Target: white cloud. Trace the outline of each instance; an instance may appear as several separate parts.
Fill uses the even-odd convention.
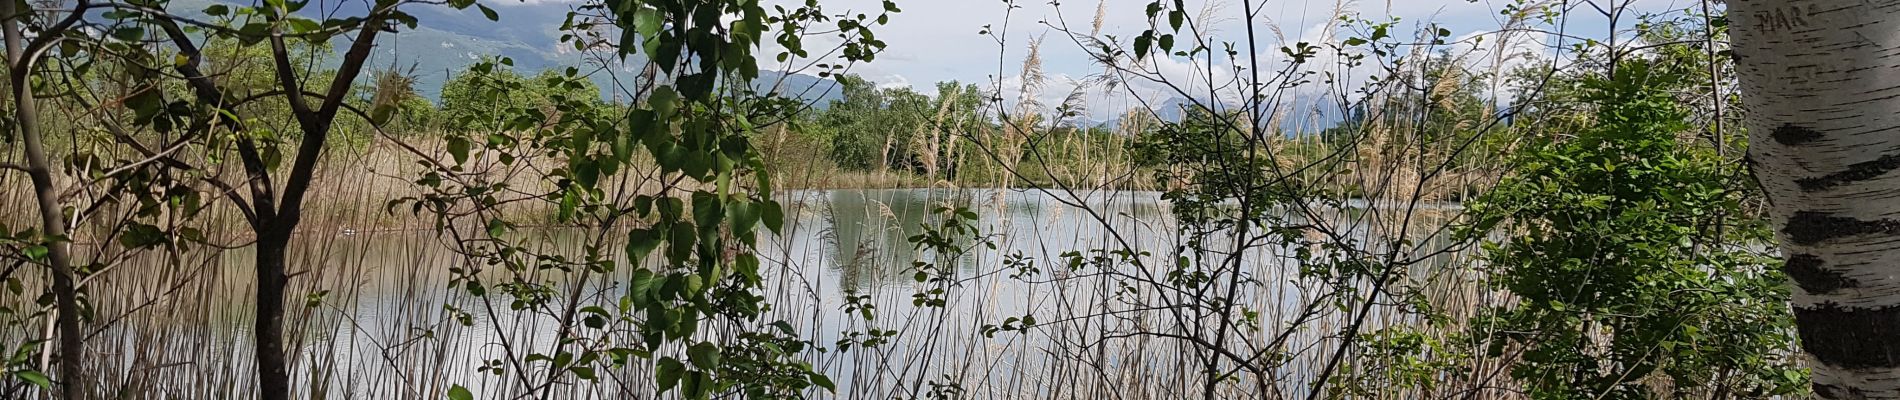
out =
[[[1046,37],[1042,52],[1047,81],[1037,100],[1052,107],[1103,68],[1095,64],[1085,48],[1063,36],[1063,28],[1084,34],[1092,30],[1098,1],[1072,0],[1057,3],[1017,0],[1013,12],[1001,1],[899,0],[903,12],[891,16],[890,24],[873,28],[890,47],[873,63],[854,66],[852,71],[887,86],[908,85],[921,92],[933,93],[936,82],[953,80],[1001,89],[1007,106],[1015,105],[1021,64],[1030,38]],[[1343,38],[1365,34],[1339,26],[1336,8],[1341,6],[1363,19],[1376,21],[1401,20],[1393,34],[1400,36],[1436,23],[1455,32],[1458,39],[1441,48],[1459,55],[1474,69],[1488,70],[1496,64],[1506,69],[1547,60],[1549,41],[1542,35],[1496,33],[1507,20],[1496,11],[1515,0],[1189,0],[1188,9],[1204,10],[1197,20],[1214,22],[1202,30],[1214,33],[1217,51],[1229,43],[1245,43],[1246,28],[1239,1],[1254,1],[1259,18],[1254,21],[1263,78],[1284,67],[1288,59],[1279,49],[1297,43],[1337,43]],[[1158,103],[1176,95],[1176,89],[1138,78],[1112,90],[1098,86],[1083,87],[1089,119],[1107,119],[1143,102]],[[1201,82],[1189,97],[1205,99],[1210,75],[1216,83],[1233,82],[1234,68],[1217,57],[1210,68],[1206,59],[1153,58],[1145,69],[1171,82]],[[1350,86],[1362,84],[1379,70],[1376,64],[1347,69],[1337,68],[1338,55],[1324,47],[1306,65],[1309,72],[1329,72],[1344,83],[1326,88],[1322,75],[1311,76],[1315,82],[1301,87],[1299,95],[1355,96]],[[1151,0],[1107,0],[1101,30],[1103,37],[1112,36],[1125,45],[1149,26],[1143,9]],[[872,14],[882,9],[882,0],[823,0],[828,13]],[[1602,36],[1603,28],[1591,33],[1587,27],[1608,25],[1588,9],[1579,9],[1571,19],[1577,34]],[[1633,0],[1634,9],[1649,12],[1684,8],[1698,4],[1696,0]],[[1236,103],[1246,88],[1222,84],[1211,96]],[[807,39],[807,49],[827,49],[839,43],[835,36],[821,35]],[[804,0],[765,0],[766,7],[802,5]],[[977,34],[986,28],[1007,38],[999,44],[995,37]],[[776,47],[760,54],[776,55]],[[1626,26],[1634,17],[1621,20]]]
[[[913,87],[912,83],[902,75],[891,74],[883,77],[871,76],[867,76],[867,79],[878,82],[878,88],[883,89]],[[927,87],[934,89],[934,85],[924,85]]]

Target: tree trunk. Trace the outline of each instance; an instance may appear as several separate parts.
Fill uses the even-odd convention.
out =
[[[268,227],[260,234],[254,260],[258,286],[256,294],[256,320],[254,334],[260,398],[266,400],[281,400],[291,398],[288,367],[290,357],[285,348],[284,333],[284,299],[287,282],[286,263],[288,242],[291,237],[290,230]]]
[[[1812,359],[1814,392],[1823,399],[1900,399],[1900,174],[1891,173],[1900,166],[1900,50],[1900,0],[1738,0],[1730,2],[1735,54],[1750,136],[1749,162],[1771,201],[1787,272],[1794,285],[1792,304],[1804,352]]]
[[[31,65],[23,45],[24,35],[19,26],[14,2],[0,3],[0,14],[7,17],[0,25],[4,33],[11,95],[15,103],[14,116],[24,147],[28,174],[32,183],[45,236],[52,239],[46,243],[57,313],[56,318],[59,356],[57,381],[61,399],[85,398],[84,389],[80,383],[86,379],[82,376],[83,336],[79,322],[80,316],[63,212],[57,200],[51,176],[51,164],[38,126],[36,106],[28,78]]]

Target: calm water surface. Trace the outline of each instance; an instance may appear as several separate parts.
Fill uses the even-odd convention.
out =
[[[1119,290],[1110,280],[1079,278],[1058,265],[1064,252],[1129,246],[1167,256],[1180,241],[1166,205],[1155,192],[1109,192],[1055,196],[1038,191],[904,189],[809,191],[781,194],[789,219],[783,234],[759,241],[773,319],[785,320],[828,351],[807,353],[806,358],[840,384],[840,398],[910,397],[930,390],[930,383],[955,383],[977,398],[1092,398],[1102,390],[1114,390],[1134,398],[1165,398],[1176,389],[1193,390],[1191,358],[1167,343],[1106,338],[1113,332],[1151,328],[1156,319],[1138,315],[1096,316],[1116,306],[1108,295]],[[300,235],[293,261],[295,291],[316,306],[295,317],[292,326],[304,326],[296,380],[311,399],[439,398],[451,384],[471,387],[484,399],[522,395],[516,370],[498,375],[483,367],[493,360],[520,359],[522,349],[550,349],[561,324],[544,314],[511,311],[502,295],[475,299],[449,287],[449,269],[468,263],[432,232],[381,232],[356,235]],[[94,339],[97,350],[120,357],[96,368],[106,370],[98,386],[154,394],[160,398],[245,398],[252,389],[249,334],[250,251],[239,249],[192,257],[97,283],[95,293],[133,293],[98,305],[103,316],[123,316]],[[907,239],[940,222],[936,208],[948,206],[976,210],[982,236],[963,243],[971,251],[952,257],[915,249]],[[643,367],[602,372],[599,381],[560,386],[559,398],[648,398],[652,374]],[[915,260],[953,267],[958,277],[943,309],[913,307]],[[1270,314],[1304,301],[1297,289],[1268,280],[1242,294],[1245,300]],[[983,326],[1026,314],[1057,323],[1026,334],[982,335]],[[870,328],[905,332],[884,346],[839,351],[834,344]],[[579,231],[538,231],[536,243],[554,251],[573,251],[585,238]],[[587,282],[583,301],[613,305],[625,280]],[[1259,276],[1273,276],[1289,249],[1271,248],[1245,258]],[[842,312],[848,295],[867,296],[878,312],[873,321]],[[1014,278],[1005,261],[1016,256],[1033,261],[1040,271]],[[548,280],[571,288],[578,283],[569,276],[547,276]],[[468,313],[472,326],[457,324],[451,309]]]

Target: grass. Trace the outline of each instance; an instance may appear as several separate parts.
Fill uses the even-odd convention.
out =
[[[1325,334],[1351,322],[1352,313],[1326,312],[1311,320],[1290,322],[1328,301],[1310,286],[1242,285],[1237,297],[1262,317],[1252,334],[1229,336],[1215,348],[1186,342],[1177,337],[1207,337],[1210,327],[1181,323],[1168,308],[1191,304],[1150,293],[1125,298],[1117,289],[1126,278],[1169,273],[1161,257],[1186,240],[1164,203],[1144,196],[1104,200],[1100,192],[1158,187],[1144,169],[1106,157],[1082,168],[1041,168],[1007,179],[979,159],[967,160],[958,180],[930,179],[903,171],[845,171],[813,156],[779,153],[772,161],[780,189],[938,188],[930,192],[811,192],[780,194],[791,208],[786,235],[771,238],[760,250],[769,267],[766,295],[776,304],[769,318],[791,321],[798,333],[831,350],[803,356],[840,384],[839,398],[879,399],[896,397],[1173,399],[1203,394],[1206,374],[1201,368],[1219,347],[1275,354],[1274,374],[1238,374],[1216,385],[1220,398],[1293,397],[1310,389],[1300,371],[1315,370],[1339,343]],[[307,218],[292,248],[292,324],[298,335],[295,380],[306,398],[440,398],[451,385],[465,385],[490,398],[529,394],[517,368],[498,376],[479,370],[485,364],[551,348],[544,338],[556,319],[445,291],[449,268],[480,261],[451,251],[427,215],[384,212],[386,200],[419,193],[409,181],[421,171],[407,150],[379,140],[328,153],[312,193]],[[106,265],[85,283],[94,312],[87,368],[98,376],[89,389],[102,397],[247,398],[253,385],[248,344],[253,278],[248,268],[247,227],[227,208],[197,223],[214,245],[126,254],[110,243],[76,237],[82,258]],[[981,210],[983,230],[999,249],[975,246],[966,254],[949,255],[915,251],[906,239],[937,219],[923,214],[940,203]],[[612,398],[653,393],[651,364],[604,370],[600,381],[561,381],[553,393],[559,398]],[[1115,247],[1109,235],[1122,234],[1158,254],[1142,265],[1109,264],[1096,271],[1060,267],[1064,251]],[[1432,301],[1465,316],[1492,299],[1467,273],[1416,276],[1431,287]],[[956,265],[961,281],[946,288],[944,308],[916,307],[906,268],[918,260]],[[1394,221],[1396,209],[1323,212],[1351,234],[1373,239],[1400,236],[1407,225],[1435,226],[1440,220]],[[1247,273],[1265,282],[1301,280],[1293,247],[1257,249],[1246,258]],[[533,160],[506,167],[478,158],[469,169],[527,193],[552,187],[532,172],[549,164]],[[12,347],[43,335],[45,315],[28,312],[0,316],[0,342]],[[1381,168],[1365,168],[1355,181],[1381,194],[1411,192],[1408,182],[1443,180],[1410,173],[1376,180]],[[553,226],[535,233],[542,252],[574,254],[581,240]],[[1099,214],[1064,206],[1034,188],[1054,187],[1054,178],[1079,189],[1078,199]],[[855,319],[841,309],[846,289],[866,296],[878,308],[876,320]],[[1037,313],[1044,327],[1024,332],[986,333],[990,326],[1027,313]],[[886,344],[839,349],[837,341],[873,329],[897,332]],[[542,202],[524,202],[505,211],[528,220],[552,221],[553,210]],[[1041,270],[1018,280],[1004,260],[1018,251],[1033,258]],[[27,193],[19,180],[0,180],[0,199],[18,205]],[[584,304],[611,304],[615,285],[583,288]],[[1394,327],[1422,323],[1402,312],[1380,312],[1373,326]],[[532,278],[575,289],[577,275],[540,270]],[[0,302],[16,310],[42,310],[26,296],[0,296]],[[1312,331],[1277,346],[1258,346],[1295,327]],[[0,392],[7,399],[45,396],[16,383]],[[615,190],[650,194],[651,182],[625,181]],[[463,327],[444,305],[468,312],[475,324]],[[25,288],[40,287],[38,274],[15,274]],[[423,141],[416,149],[443,158],[441,145]],[[1374,366],[1378,360],[1352,358],[1347,365]],[[851,206],[830,196],[864,196]],[[887,198],[894,193],[924,193],[921,198]],[[624,282],[627,271],[618,271],[605,282]],[[979,188],[1030,188],[1025,194]],[[1387,399],[1425,393],[1416,391],[1387,393]],[[1461,264],[1463,255],[1451,254],[1443,265]]]

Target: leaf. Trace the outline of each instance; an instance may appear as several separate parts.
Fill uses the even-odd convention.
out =
[[[302,33],[316,31],[321,29],[320,24],[313,20],[300,18],[292,18],[287,21],[294,33]]]
[[[447,397],[452,400],[473,400],[473,394],[466,388],[460,385],[454,385],[448,390]]]
[[[1136,37],[1134,44],[1136,56],[1138,58],[1146,58],[1150,50],[1154,38],[1154,34],[1153,30],[1149,30]]]
[[[485,5],[479,4],[475,4],[484,15],[485,17],[491,21],[498,21],[499,19],[498,13],[496,11]]]
[[[762,205],[762,216],[763,222],[770,231],[775,234],[780,234],[784,223],[785,217],[779,203],[775,201],[768,201],[760,204]]]
[[[661,244],[662,238],[658,232],[649,228],[638,228],[630,231],[626,248],[626,252],[629,258],[636,264],[643,259]]]
[[[487,225],[487,232],[490,237],[498,238],[504,236],[509,231],[509,223],[498,218],[494,218],[489,221]]]
[[[684,364],[672,357],[664,357],[659,362],[655,371],[658,393],[664,393],[678,386],[681,378],[686,370]]]
[[[642,7],[634,13],[634,22],[635,32],[642,36],[651,38],[656,35],[662,26],[662,17],[656,9]]]
[[[139,41],[143,38],[144,34],[143,28],[137,27],[122,27],[112,31],[112,35],[114,38],[126,41]]]
[[[36,371],[17,371],[15,376],[30,383],[43,388],[52,388],[52,381],[45,375]]]
[[[447,150],[452,156],[457,164],[465,164],[468,158],[470,149],[470,142],[465,138],[458,136],[452,136],[447,139]]]
[[[371,121],[374,125],[381,126],[388,123],[396,113],[397,109],[396,105],[386,104],[375,107],[371,114]]]
[[[671,118],[677,107],[679,98],[678,94],[672,86],[658,86],[651,94],[648,99],[648,103],[654,112],[656,118],[663,120]]]
[[[688,373],[689,377],[685,382],[683,389],[685,398],[697,400],[709,398],[712,388],[712,380],[709,374],[702,372],[695,371]]]
[[[701,342],[690,347],[687,351],[689,358],[693,365],[703,370],[713,370],[719,367],[721,360],[721,353],[718,346],[709,342]]]
[[[44,259],[49,252],[49,248],[42,245],[33,245],[25,248],[23,251],[27,258],[35,260]]]
[[[835,383],[826,376],[818,373],[813,373],[809,375],[812,384],[824,388],[831,392],[836,392],[836,388]]]

